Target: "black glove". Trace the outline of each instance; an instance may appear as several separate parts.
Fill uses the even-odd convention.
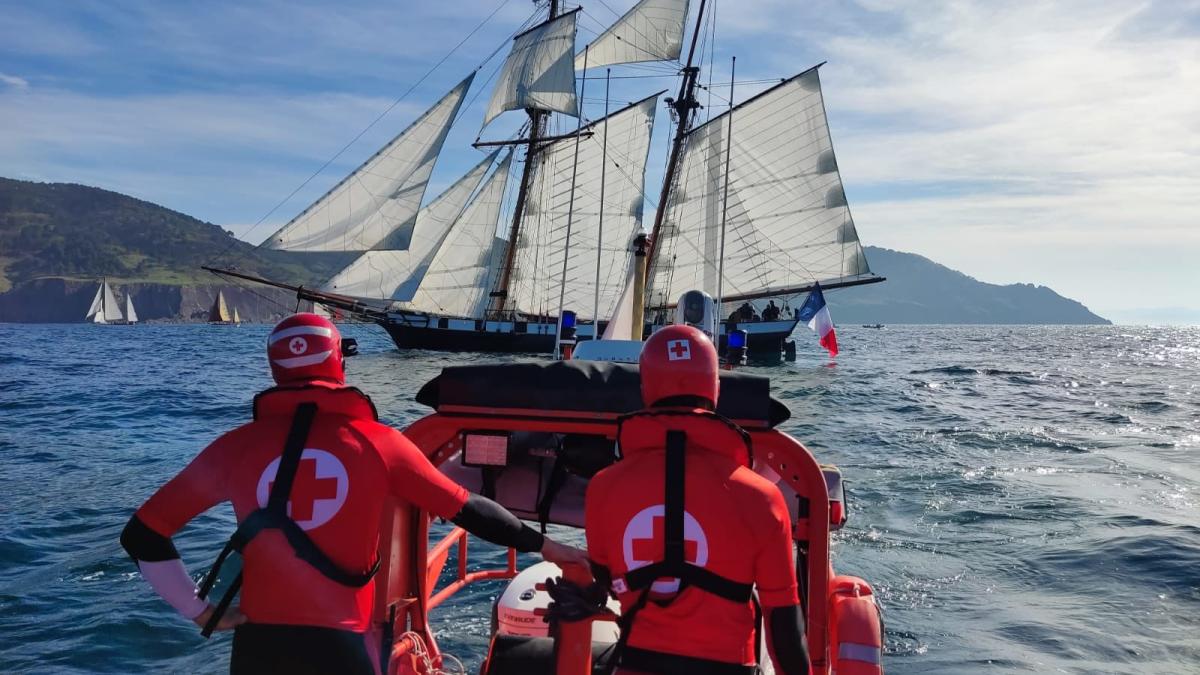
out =
[[[599,583],[593,583],[586,587],[558,578],[548,578],[543,584],[552,601],[542,621],[556,621],[577,622],[596,616],[615,614],[607,606],[607,589]]]

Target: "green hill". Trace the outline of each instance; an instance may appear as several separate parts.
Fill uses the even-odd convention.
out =
[[[297,264],[297,254],[259,250],[217,226],[136,198],[97,188],[73,184],[39,183],[0,178],[0,293],[20,283],[43,277],[94,278],[105,276],[121,282],[173,284],[211,283],[215,278],[198,267],[207,263],[226,264],[282,281],[310,283],[317,277],[326,278],[338,269],[338,257],[305,256],[303,266]]]

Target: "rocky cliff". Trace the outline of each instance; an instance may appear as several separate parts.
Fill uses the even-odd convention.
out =
[[[242,320],[246,322],[275,322],[296,306],[295,297],[290,292],[268,288],[257,288],[252,291],[236,286],[204,285],[175,285],[152,283],[112,283],[114,292],[120,300],[130,293],[140,321],[206,321],[218,291],[224,291],[230,312],[236,307]],[[23,283],[7,293],[0,294],[0,322],[57,323],[82,321],[98,288],[98,282],[60,278],[42,278]]]

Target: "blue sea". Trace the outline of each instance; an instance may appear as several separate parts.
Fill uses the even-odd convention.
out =
[[[840,327],[841,354],[832,366],[808,334],[798,336],[797,362],[751,370],[772,377],[774,391],[794,412],[784,429],[804,440],[823,462],[839,464],[850,482],[850,522],[834,542],[835,567],[870,580],[885,608],[887,673],[1200,673],[1200,328],[889,326],[883,330]],[[266,326],[0,326],[0,673],[141,672],[219,673],[226,669],[229,638],[206,641],[151,594],[117,544],[118,534],[134,508],[216,435],[247,420],[251,397],[270,382],[261,352]],[[360,339],[363,355],[350,362],[350,379],[373,396],[385,420],[400,427],[429,412],[412,399],[418,387],[445,366],[495,357],[396,351],[379,328],[347,325],[346,334]],[[439,643],[475,669],[487,638],[489,606],[501,587],[493,583],[475,587],[438,611]],[[195,576],[202,574],[231,530],[232,512],[226,507],[193,521],[175,540]]]

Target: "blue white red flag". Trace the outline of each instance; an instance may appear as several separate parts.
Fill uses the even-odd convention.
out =
[[[831,356],[837,356],[838,350],[835,328],[819,285],[815,284],[813,289],[799,311],[799,320],[807,322],[808,327],[819,335],[819,344],[828,350]]]

